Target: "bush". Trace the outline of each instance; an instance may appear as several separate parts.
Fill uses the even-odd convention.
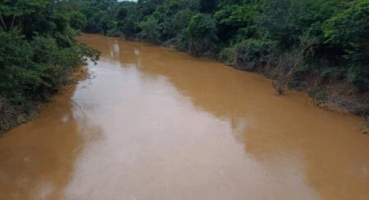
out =
[[[65,83],[71,71],[81,63],[81,54],[74,48],[59,48],[55,39],[50,37],[37,36],[31,41],[24,40],[18,30],[12,30],[8,32],[0,31],[0,67],[1,71],[0,76],[0,95],[7,97],[12,102],[16,104],[23,105],[30,101],[38,100],[45,101],[48,97],[59,89]]]
[[[149,16],[146,20],[139,23],[138,25],[141,29],[142,30],[138,35],[138,37],[146,41],[157,44],[160,43],[160,28],[157,18],[156,20],[153,16]]]
[[[189,53],[195,56],[200,56],[205,54],[212,55],[216,53],[216,45],[217,37],[216,32],[217,34],[216,21],[209,15],[201,14],[197,14],[191,18],[191,20],[186,29],[186,34],[188,38],[189,47],[188,49]]]
[[[223,61],[223,62],[228,63],[233,66],[240,69],[251,71],[255,69],[255,67],[262,66],[266,66],[267,62],[277,55],[276,49],[276,42],[272,41],[253,39],[249,39],[236,44],[231,48],[226,48],[221,52],[220,57]]]

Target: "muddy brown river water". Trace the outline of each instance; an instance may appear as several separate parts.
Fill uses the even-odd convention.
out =
[[[354,116],[327,111],[313,106],[305,94],[296,92],[289,92],[284,96],[277,96],[271,85],[270,81],[259,75],[235,70],[213,61],[199,59],[164,48],[97,35],[84,35],[78,39],[102,51],[101,61],[97,65],[89,64],[88,71],[94,78],[90,80],[83,80],[75,87],[66,88],[42,109],[42,113],[38,118],[7,133],[5,137],[0,138],[0,200],[189,200],[369,200],[369,136],[360,133],[361,120]]]

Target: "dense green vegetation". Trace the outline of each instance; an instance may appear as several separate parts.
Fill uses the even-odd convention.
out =
[[[52,94],[58,91],[60,87],[68,83],[70,73],[84,61],[89,58],[93,60],[98,59],[98,52],[76,42],[74,38],[80,29],[85,27],[86,17],[77,9],[76,4],[64,1],[44,0],[2,0],[0,7],[0,133],[25,120],[37,110],[39,103],[47,101]]]
[[[87,18],[86,32],[99,33],[131,39],[137,39],[157,44],[171,46],[196,56],[203,56],[217,58],[227,64],[243,70],[256,71],[261,72],[273,79],[273,87],[282,95],[288,87],[306,89],[316,102],[328,101],[358,114],[364,114],[368,113],[369,67],[369,45],[369,0],[210,0],[138,0],[138,2],[118,2],[114,0],[76,0]]]

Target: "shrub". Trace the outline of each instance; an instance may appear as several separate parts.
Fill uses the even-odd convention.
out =
[[[272,41],[253,39],[248,39],[236,44],[231,48],[225,48],[220,55],[220,57],[224,62],[229,64],[237,68],[250,71],[254,70],[258,66],[265,66],[269,60],[273,58],[277,54],[276,49],[276,42]]]
[[[217,34],[216,21],[209,15],[201,14],[197,14],[191,18],[191,20],[186,29],[186,34],[188,38],[189,43],[189,47],[188,49],[189,53],[195,56],[200,56],[205,54],[210,55],[214,54],[216,51],[216,45],[217,37],[216,32]]]

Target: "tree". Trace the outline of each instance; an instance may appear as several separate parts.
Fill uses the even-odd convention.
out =
[[[188,26],[187,25],[186,33],[188,37],[189,43],[189,53],[196,56],[200,56],[200,55],[205,53],[209,55],[214,54],[216,51],[216,45],[215,43],[217,39],[217,37],[216,32],[217,34],[216,22],[211,16],[204,14],[195,14],[197,15],[193,16]]]
[[[69,82],[69,74],[87,58],[94,60],[98,59],[98,52],[90,48],[84,46],[77,43],[74,38],[78,29],[84,26],[85,16],[76,10],[73,4],[67,1],[41,0],[4,0],[0,7],[0,121],[0,133],[7,130],[21,121],[18,120],[19,116],[28,116],[32,110],[37,110],[38,104],[48,100],[51,95],[58,91],[61,87]]]
[[[146,20],[139,23],[138,25],[141,29],[141,31],[138,36],[141,38],[146,40],[152,43],[160,43],[160,28],[157,18],[156,20],[153,16],[149,16]]]

